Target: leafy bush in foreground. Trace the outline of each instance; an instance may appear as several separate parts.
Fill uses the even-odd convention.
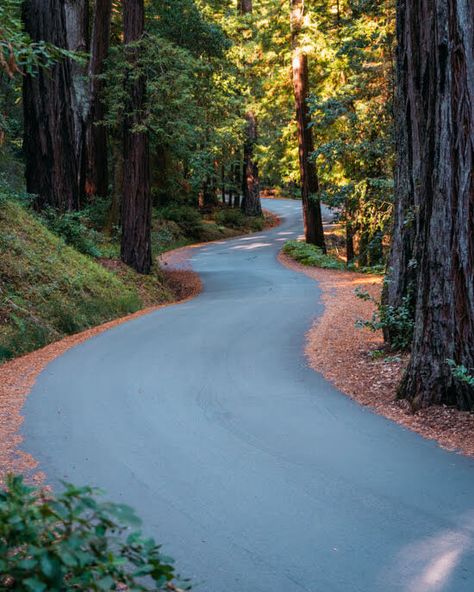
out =
[[[68,484],[62,494],[55,496],[25,485],[21,476],[8,476],[6,489],[0,492],[0,590],[40,592],[61,592],[66,590],[103,591],[122,589],[137,591],[177,589],[169,583],[176,578],[172,560],[162,555],[159,546],[151,539],[144,538],[139,532],[130,532],[130,527],[138,527],[140,522],[131,509],[126,506],[97,501],[97,491],[87,487],[81,489]]]
[[[298,262],[304,265],[329,269],[338,269],[343,270],[347,268],[344,263],[328,255],[325,255],[319,247],[304,242],[292,240],[286,243],[282,251]]]

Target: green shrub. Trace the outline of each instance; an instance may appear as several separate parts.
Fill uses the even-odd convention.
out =
[[[98,231],[102,231],[106,226],[110,215],[111,205],[111,199],[109,198],[94,197],[92,201],[83,208],[80,213],[81,219],[88,223],[85,225]]]
[[[263,217],[251,217],[253,218],[248,219],[251,230],[255,232],[259,232],[265,229],[265,218]]]
[[[447,362],[451,370],[453,377],[457,380],[466,385],[470,387],[474,387],[474,375],[471,374],[468,368],[463,365],[458,365],[453,359],[448,359]]]
[[[78,212],[59,213],[55,210],[50,208],[43,213],[42,216],[48,228],[63,239],[65,243],[73,247],[78,251],[82,253],[96,258],[102,256],[97,244],[100,240],[98,233],[84,225],[82,213]]]
[[[165,590],[175,577],[173,561],[162,554],[160,548],[153,539],[144,538],[140,532],[130,530],[139,526],[140,522],[132,510],[126,506],[99,501],[97,490],[87,487],[82,488],[66,485],[64,491],[56,496],[25,485],[21,476],[8,476],[6,488],[0,492],[0,589],[5,590],[18,590],[34,592],[60,592],[65,590],[94,591],[116,590],[118,584],[122,584],[130,591]]]
[[[396,351],[407,351],[410,349],[413,337],[414,325],[414,321],[410,295],[403,297],[401,306],[396,307],[385,304],[374,298],[367,291],[356,289],[356,296],[365,301],[373,302],[376,308],[375,312],[370,320],[358,320],[355,325],[360,328],[364,327],[369,329],[374,332],[379,330],[386,331],[390,334],[390,344],[392,349]]]
[[[214,217],[216,223],[223,226],[239,229],[245,227],[247,223],[247,220],[241,210],[228,208],[222,209],[217,212]]]
[[[319,247],[304,242],[292,240],[294,241],[288,241],[283,248],[283,252],[298,262],[304,265],[329,269],[337,269],[342,270],[346,268],[344,263],[330,256],[324,254]]]
[[[163,219],[175,222],[187,237],[199,237],[203,224],[200,213],[194,208],[187,206],[172,205],[159,210],[159,217]]]

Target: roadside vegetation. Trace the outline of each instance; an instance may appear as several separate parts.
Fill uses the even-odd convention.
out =
[[[101,201],[79,212],[60,213],[50,208],[40,213],[33,212],[28,196],[3,191],[0,195],[0,341],[0,362],[36,349],[70,334],[78,332],[151,306],[171,302],[182,296],[182,288],[155,263],[149,275],[140,274],[120,261],[120,238],[116,230],[107,228],[107,209]],[[265,224],[264,217],[248,217],[239,211],[217,208],[205,215],[190,206],[178,206],[155,210],[153,217],[152,250],[154,258],[169,250],[190,244],[232,237],[240,234],[262,230]]]
[[[80,488],[65,484],[64,490],[57,494],[26,485],[21,476],[11,476],[7,478],[6,488],[0,491],[0,589],[4,591],[47,592],[59,592],[66,590],[97,592],[120,589],[135,592],[167,590],[178,590],[173,560],[163,554],[161,549],[152,538],[146,537],[140,532],[141,522],[132,509],[127,506],[103,501],[98,491],[88,487]]]

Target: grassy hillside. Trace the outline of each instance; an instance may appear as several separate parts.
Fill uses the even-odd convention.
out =
[[[117,265],[117,270],[109,270],[92,258],[81,254],[47,229],[36,216],[14,201],[3,199],[0,203],[0,362],[44,345],[65,336],[138,310],[147,305],[172,300],[172,294],[163,284],[159,275],[144,278]]]

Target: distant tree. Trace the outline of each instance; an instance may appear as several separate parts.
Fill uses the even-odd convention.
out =
[[[152,264],[151,241],[151,214],[152,208],[150,184],[149,141],[144,119],[144,110],[146,103],[146,79],[140,67],[140,45],[144,32],[144,0],[124,0],[123,7],[124,38],[127,63],[127,73],[125,81],[127,102],[124,129],[124,146],[121,258],[127,264],[141,274],[149,274]]]
[[[243,200],[241,206],[244,213],[250,216],[262,216],[262,211],[260,197],[260,188],[258,164],[257,164],[254,153],[258,137],[257,119],[255,114],[251,109],[244,115],[247,123],[244,146],[243,167],[243,188]],[[238,4],[239,14],[244,15],[251,14],[253,9],[252,0],[239,0]]]
[[[415,327],[411,359],[399,392],[400,397],[408,399],[417,408],[435,404],[455,405],[462,409],[474,409],[474,388],[470,382],[452,370],[452,365],[471,371],[474,367],[474,183],[473,169],[474,119],[474,5],[468,1],[444,0],[422,3],[398,0],[398,92],[397,101],[398,159],[396,181],[396,210],[387,295],[388,305],[399,308],[408,295],[414,307]]]
[[[321,205],[319,199],[319,185],[316,168],[314,161],[310,161],[310,157],[314,151],[314,147],[308,103],[309,89],[308,58],[303,46],[302,36],[304,28],[304,0],[291,0],[290,5],[291,10],[292,52],[293,87],[295,96],[298,131],[299,159],[305,235],[306,241],[326,250],[321,211]]]

